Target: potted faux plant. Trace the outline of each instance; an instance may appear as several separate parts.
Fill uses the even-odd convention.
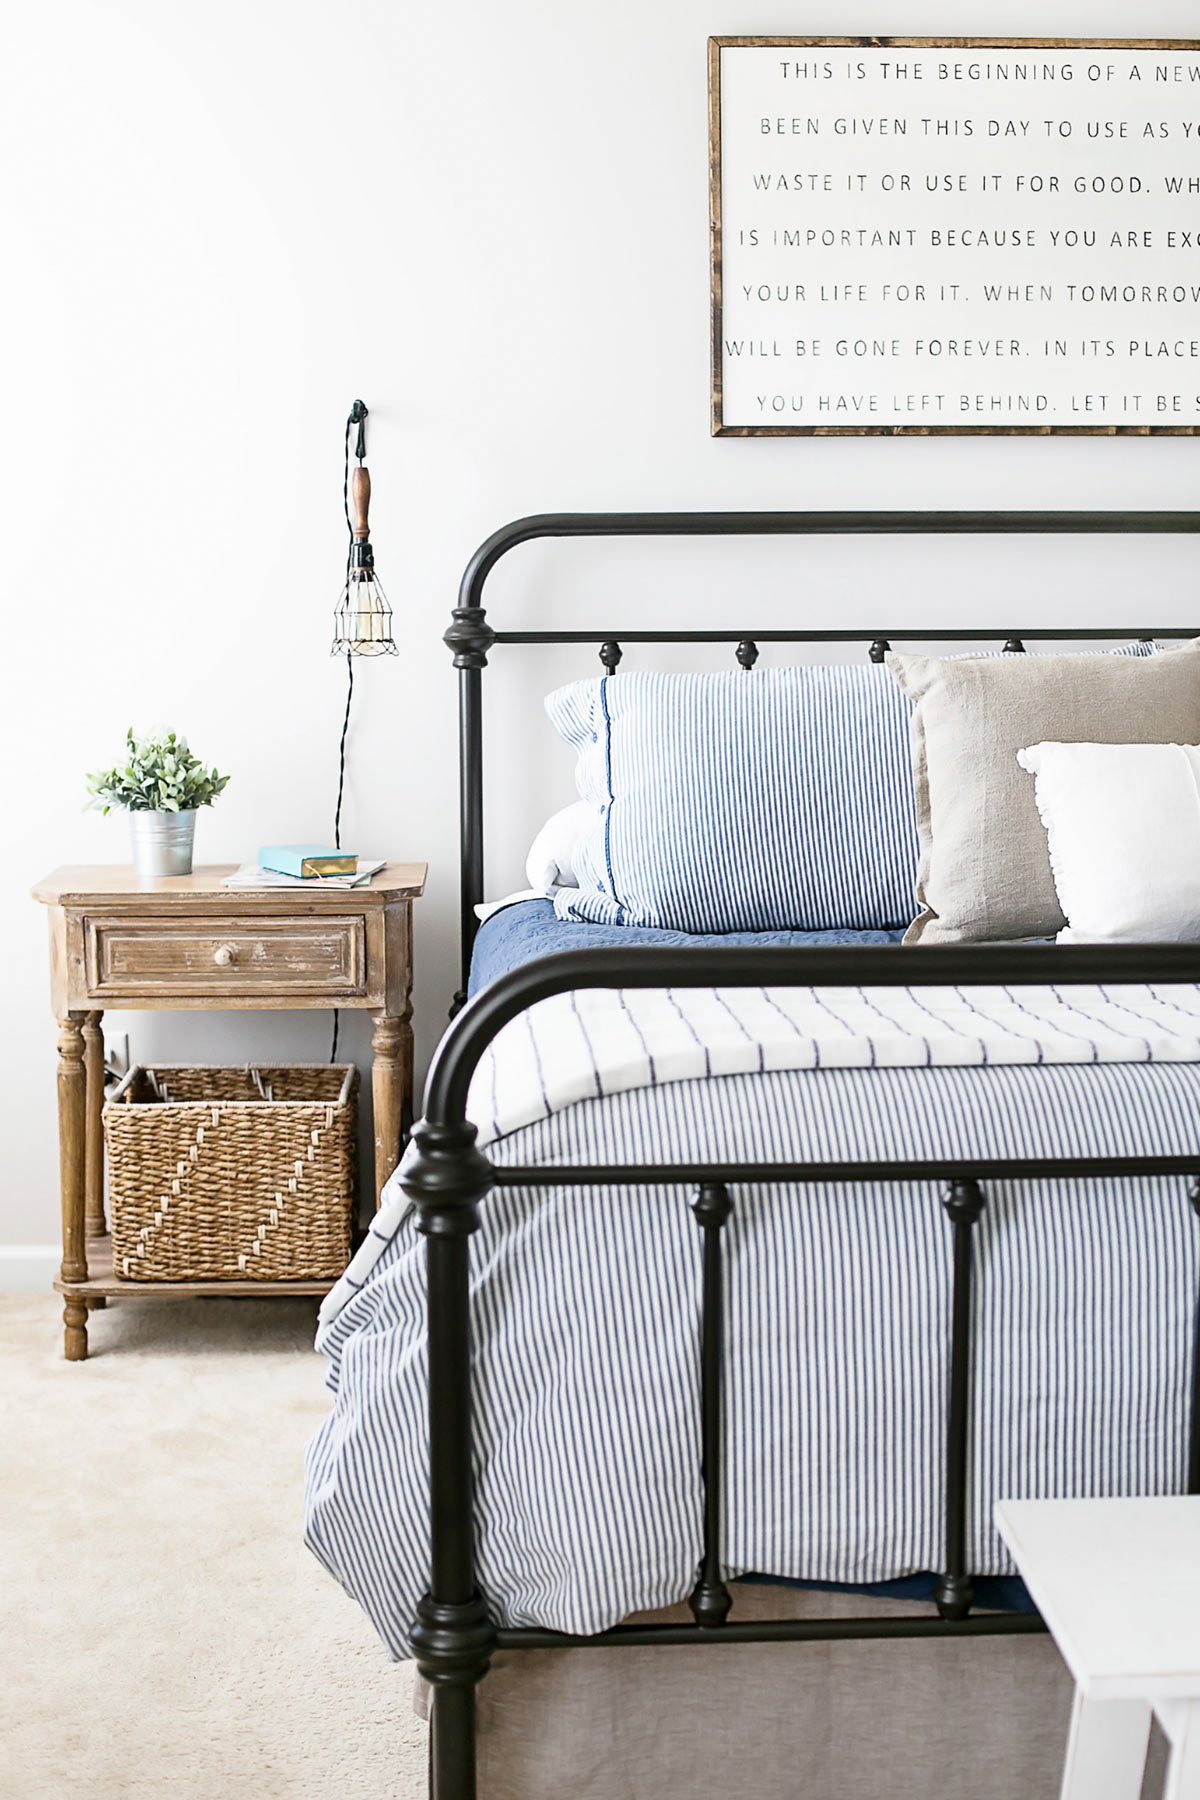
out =
[[[86,778],[92,805],[107,814],[114,805],[129,813],[135,871],[141,881],[191,873],[195,817],[199,807],[211,804],[230,779],[205,766],[191,753],[186,739],[173,732],[152,732],[138,739],[131,728],[127,732],[127,753],[123,764],[91,774]]]

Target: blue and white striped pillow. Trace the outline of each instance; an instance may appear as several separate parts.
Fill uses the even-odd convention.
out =
[[[628,673],[576,682],[549,694],[544,704],[555,729],[578,750],[577,784],[594,817],[574,864],[580,886],[557,892],[554,910],[563,919],[704,933],[765,930],[896,929],[907,926],[919,910],[914,895],[918,848],[909,730],[912,706],[883,664],[854,664],[692,674]],[[1155,655],[1159,645],[1140,640],[1084,655]]]
[[[783,929],[900,928],[912,921],[918,848],[909,744],[910,704],[883,665],[863,664],[684,674],[633,672],[573,683],[547,696],[546,709],[555,728],[578,751],[577,784],[595,817],[575,863],[579,886],[555,895],[559,918],[706,933]]]

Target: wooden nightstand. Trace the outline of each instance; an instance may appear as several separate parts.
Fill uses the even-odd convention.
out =
[[[103,1011],[112,1008],[144,1010],[226,1009],[233,1010],[359,1009],[374,1012],[372,1089],[374,1106],[376,1197],[396,1165],[412,1094],[412,901],[424,891],[425,864],[388,864],[362,889],[316,892],[299,888],[229,890],[220,885],[233,866],[213,866],[141,886],[129,867],[62,867],[36,885],[32,894],[49,909],[52,1000],[59,1027],[58,1083],[63,1259],[57,1287],[64,1295],[65,1355],[73,1361],[87,1356],[87,1311],[112,1296],[320,1294],[331,1284],[316,1282],[135,1282],[114,1277],[103,1203]]]

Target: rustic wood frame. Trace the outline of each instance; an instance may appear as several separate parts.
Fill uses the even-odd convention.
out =
[[[1021,436],[1155,436],[1192,437],[1200,435],[1200,426],[889,425],[861,426],[728,426],[722,422],[722,229],[720,51],[728,47],[954,49],[968,51],[991,49],[1055,50],[1062,49],[1200,51],[1200,40],[999,37],[881,36],[733,36],[708,38],[708,93],[711,271],[711,436],[724,438],[769,437],[960,436],[1006,435]]]

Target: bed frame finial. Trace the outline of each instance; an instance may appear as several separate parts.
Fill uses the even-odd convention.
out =
[[[443,641],[453,653],[455,668],[462,670],[479,670],[487,666],[489,652],[495,641],[495,634],[488,622],[483,607],[460,607],[452,609],[452,622],[444,634]]]

